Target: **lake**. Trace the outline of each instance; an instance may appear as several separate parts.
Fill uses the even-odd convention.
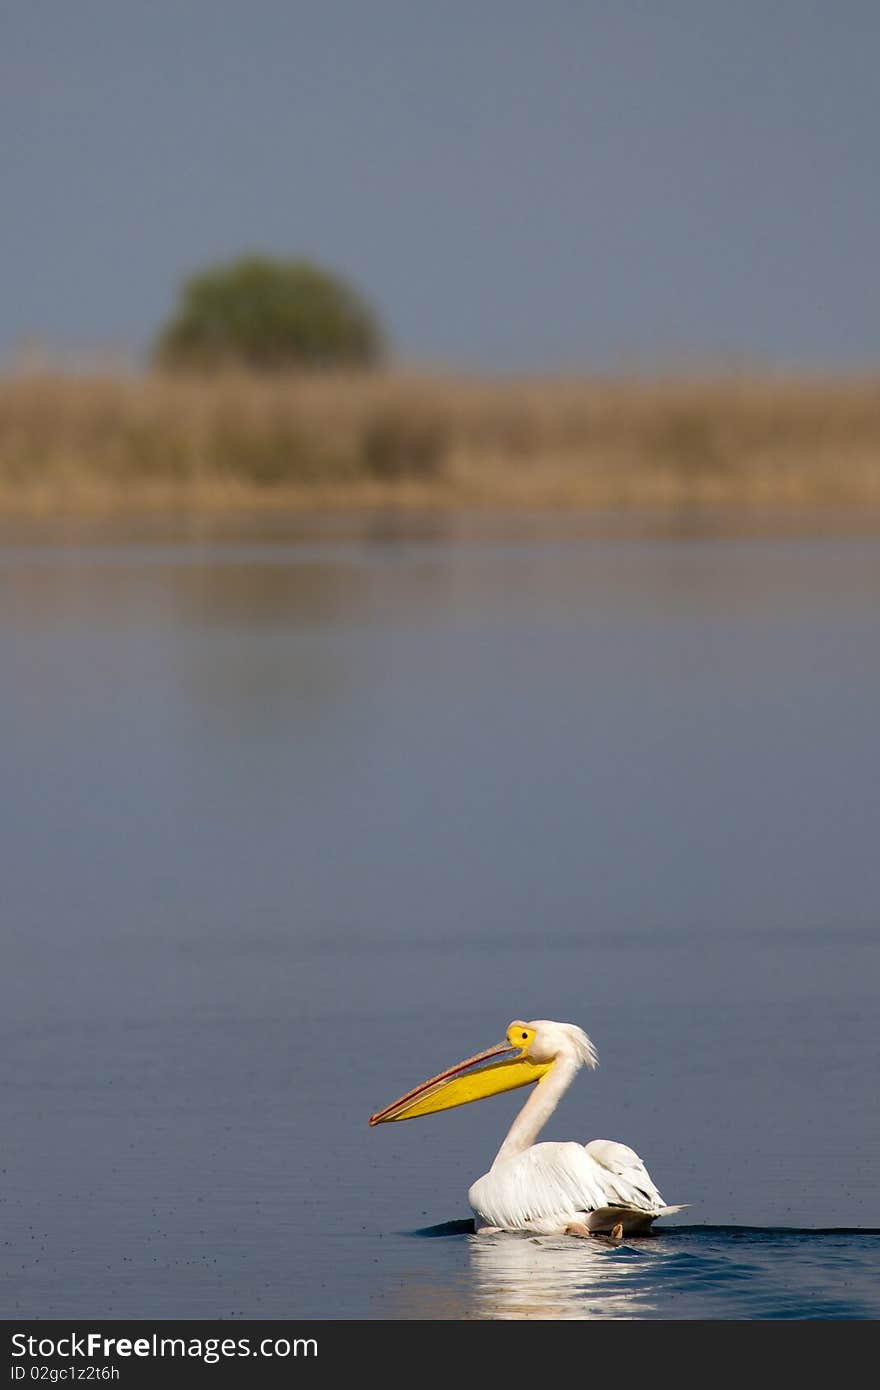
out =
[[[880,961],[880,541],[868,535],[710,535],[693,528],[593,529],[575,524],[378,518],[361,522],[131,527],[4,528],[0,562],[3,920],[0,1316],[55,1318],[872,1318],[880,1315],[880,1212],[877,1001]],[[589,1241],[468,1234],[467,1188],[487,1167],[526,1092],[371,1131],[367,1116],[425,1078],[498,1040],[512,1018],[556,1018],[583,1026],[599,1050],[600,1070],[578,1077],[542,1138],[616,1138],[638,1149],[668,1202],[690,1204],[648,1238],[610,1250]]]

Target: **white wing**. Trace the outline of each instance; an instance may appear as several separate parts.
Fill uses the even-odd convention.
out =
[[[617,1142],[605,1140],[594,1140],[585,1145],[585,1153],[601,1168],[606,1195],[606,1205],[621,1204],[658,1215],[664,1205],[663,1198],[647,1171],[641,1158],[629,1147]]]
[[[522,1153],[500,1164],[470,1187],[469,1200],[479,1220],[486,1224],[507,1229],[526,1229],[530,1223],[568,1215],[572,1221],[576,1213],[605,1204],[602,1186],[598,1180],[599,1166],[587,1157],[584,1148],[576,1143],[543,1142],[533,1145]]]
[[[480,1224],[511,1230],[536,1229],[564,1229],[568,1222],[584,1219],[584,1215],[607,1207],[626,1208],[651,1219],[664,1211],[663,1200],[638,1155],[624,1145],[598,1139],[585,1147],[575,1143],[541,1142],[497,1166],[472,1186],[468,1197]]]

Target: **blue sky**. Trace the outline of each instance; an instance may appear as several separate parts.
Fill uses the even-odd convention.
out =
[[[0,356],[31,335],[63,348],[144,350],[187,271],[250,249],[313,257],[349,276],[379,306],[401,361],[500,371],[608,368],[712,360],[829,367],[876,365],[880,358],[880,94],[880,6],[873,0],[686,1],[462,0],[320,0],[151,0],[32,0],[4,7],[0,22]]]

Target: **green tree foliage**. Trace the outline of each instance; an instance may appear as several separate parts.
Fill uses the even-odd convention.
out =
[[[383,334],[375,313],[359,294],[341,278],[307,261],[250,256],[194,274],[182,287],[176,312],[161,332],[156,345],[156,360],[165,367],[211,368],[236,364],[265,371],[289,367],[362,367],[375,364],[383,354]]]

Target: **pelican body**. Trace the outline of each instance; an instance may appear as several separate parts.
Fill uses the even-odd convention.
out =
[[[504,1041],[438,1074],[370,1117],[370,1125],[418,1117],[470,1102],[504,1091],[532,1084],[536,1087],[513,1122],[488,1172],[472,1185],[468,1194],[478,1233],[510,1232],[585,1235],[610,1232],[617,1240],[623,1234],[647,1230],[656,1218],[681,1210],[681,1206],[667,1206],[639,1156],[624,1144],[600,1139],[583,1145],[576,1142],[535,1142],[579,1070],[598,1066],[597,1053],[588,1035],[576,1025],[543,1020],[511,1022]]]

